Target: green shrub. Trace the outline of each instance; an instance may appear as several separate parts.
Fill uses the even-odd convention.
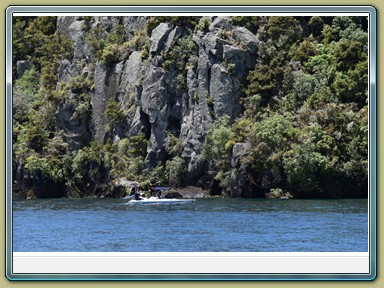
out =
[[[39,92],[40,73],[37,72],[35,68],[30,69],[32,70],[25,71],[21,78],[17,79],[13,88],[13,108],[12,106],[13,114],[13,118],[17,121],[22,123],[27,121],[30,110],[37,107],[40,103],[42,96]]]
[[[193,94],[193,99],[195,103],[197,103],[199,99],[198,95],[198,91],[196,89]]]
[[[172,23],[177,26],[189,28],[189,29],[194,30],[200,18],[201,17],[195,16],[150,16],[147,21],[146,31],[148,36],[150,36],[153,30],[154,29],[161,23]]]
[[[167,139],[166,148],[167,153],[168,153],[173,156],[179,156],[181,155],[184,148],[184,146],[179,138],[178,138],[169,132]]]
[[[293,43],[301,37],[302,29],[298,20],[293,17],[287,16],[273,16],[269,18],[267,29],[267,33],[270,38],[274,41],[278,41],[282,37],[287,40],[287,43]]]
[[[108,45],[103,49],[100,57],[100,61],[101,63],[106,65],[107,66],[112,66],[110,65],[119,61],[118,54],[118,48],[117,44],[111,44],[109,45]]]
[[[153,178],[158,180],[161,186],[162,185],[168,185],[169,181],[169,177],[167,177],[166,170],[163,164],[159,164],[154,168],[152,170],[149,174],[149,178],[151,179]]]
[[[209,108],[213,109],[214,107],[214,103],[212,97],[209,95],[207,95],[206,99],[206,103]]]
[[[259,28],[260,24],[260,16],[231,16],[232,22],[233,25],[247,28],[249,30],[253,33],[256,34]]]
[[[125,116],[123,112],[124,111],[121,111],[119,103],[113,99],[110,99],[107,104],[104,114],[107,120],[110,124],[112,128],[112,130],[118,128],[125,120]]]
[[[124,43],[127,37],[126,32],[124,25],[120,24],[119,24],[115,26],[114,26],[113,30],[109,33],[107,41],[112,44],[115,44],[120,45]]]
[[[197,29],[198,29],[204,32],[208,32],[209,31],[209,27],[211,23],[210,19],[208,18],[204,18],[201,22],[197,27]]]
[[[144,134],[142,133],[130,137],[129,144],[130,148],[129,153],[135,157],[140,156],[145,157],[147,153],[148,140],[146,139]]]
[[[96,58],[100,58],[101,55],[104,48],[107,44],[108,43],[106,39],[108,34],[107,35],[107,31],[102,26],[97,26],[93,28],[87,33],[85,40],[85,43],[92,48]]]
[[[180,73],[185,77],[187,72],[187,65],[189,60],[192,56],[196,56],[198,53],[198,48],[196,44],[192,39],[191,35],[180,38],[178,38],[168,51],[163,51],[163,68],[169,70],[173,68]]]
[[[325,173],[327,165],[327,158],[316,151],[314,146],[310,143],[305,143],[298,145],[293,145],[292,150],[285,153],[283,160],[284,168],[287,174],[287,178],[290,185],[299,193],[310,193],[317,192],[320,187],[319,177]]]
[[[90,102],[81,102],[75,109],[74,113],[71,118],[72,120],[76,120],[83,121],[90,119],[92,112],[92,108],[90,104]]]
[[[184,159],[178,156],[176,156],[170,160],[167,161],[165,166],[166,170],[166,176],[169,180],[170,184],[174,186],[180,186],[184,183],[186,168]]]
[[[84,93],[89,92],[92,90],[92,86],[94,85],[93,80],[86,78],[81,74],[80,75],[73,77],[70,78],[66,84],[64,88],[64,90],[68,89],[72,91],[74,93],[80,94]]]
[[[227,181],[230,175],[231,165],[230,166],[232,148],[236,141],[236,137],[235,133],[231,129],[229,116],[225,115],[220,118],[214,122],[211,128],[207,133],[205,141],[204,148],[202,154],[202,158],[208,161],[213,168],[219,172],[215,177],[216,180],[220,181],[220,186],[224,188],[228,184]]]
[[[41,122],[37,122],[33,123],[28,123],[26,126],[25,134],[24,138],[29,147],[37,152],[41,152],[44,146],[47,144],[48,140],[48,131],[45,130]]]
[[[324,27],[324,20],[319,16],[314,16],[309,20],[308,25],[309,29],[311,34],[316,37],[321,35],[323,27]]]

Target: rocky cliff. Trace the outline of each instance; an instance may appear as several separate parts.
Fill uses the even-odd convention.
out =
[[[187,172],[184,185],[200,185],[209,186],[210,178],[206,179],[207,168],[200,156],[204,147],[205,135],[216,118],[227,115],[232,119],[238,118],[242,110],[240,99],[244,92],[242,86],[250,69],[254,67],[257,57],[257,37],[245,28],[232,25],[230,17],[219,17],[203,18],[199,21],[209,21],[209,26],[205,31],[199,30],[195,31],[169,23],[161,23],[153,29],[149,39],[149,56],[144,60],[140,51],[132,51],[128,59],[117,63],[101,63],[95,60],[93,51],[85,42],[86,35],[84,19],[76,17],[58,17],[58,30],[72,38],[74,50],[73,58],[62,60],[59,69],[59,82],[81,75],[84,79],[91,76],[95,86],[91,93],[92,116],[89,123],[84,122],[73,125],[67,120],[75,111],[75,107],[64,104],[60,111],[60,128],[70,135],[74,142],[74,147],[80,147],[93,140],[105,142],[109,139],[116,141],[143,133],[148,141],[145,159],[146,166],[153,168],[160,163],[164,163],[170,158],[166,150],[168,138],[173,135],[179,139],[183,147],[181,156],[185,161]],[[116,25],[123,23],[127,35],[134,35],[139,30],[145,28],[146,21],[145,17],[100,17],[96,17],[88,23],[92,29],[96,27],[105,27],[106,34],[111,33]],[[112,100],[117,102],[121,111],[129,111],[121,125],[115,130],[105,116],[107,103]],[[187,39],[191,47],[188,55],[174,55],[183,59],[178,59],[183,67],[178,67],[172,63],[166,68],[164,64],[175,45],[179,45],[183,39]],[[85,126],[90,128],[89,138],[84,140]]]
[[[55,31],[49,32],[69,40],[71,52],[55,58],[53,70],[57,76],[52,80],[55,85],[38,103],[46,108],[48,93],[53,100],[49,104],[54,114],[51,126],[47,127],[47,122],[40,123],[42,139],[37,148],[27,152],[15,148],[14,163],[15,197],[25,197],[27,188],[37,197],[82,196],[91,195],[117,197],[123,196],[125,192],[115,188],[115,182],[122,178],[146,183],[146,179],[155,178],[174,186],[197,186],[210,190],[212,194],[240,197],[264,197],[264,193],[277,186],[288,187],[285,168],[290,166],[284,162],[291,154],[276,156],[278,169],[270,161],[273,153],[259,143],[264,135],[246,131],[256,128],[244,120],[250,119],[262,123],[267,116],[284,106],[276,103],[294,103],[298,109],[302,102],[285,101],[282,91],[291,96],[292,83],[298,83],[298,70],[308,58],[318,54],[309,43],[305,49],[312,49],[303,61],[282,50],[297,47],[296,35],[284,35],[271,41],[275,36],[268,31],[272,21],[267,17],[256,17],[258,22],[235,21],[233,17],[74,17],[61,16],[56,19]],[[16,79],[25,77],[24,71],[40,70],[44,73],[42,57],[31,61],[18,59]],[[248,92],[252,87],[251,78],[267,66],[263,64],[282,66],[257,77],[258,93]],[[292,19],[296,28],[287,30],[303,34],[311,32],[315,26]],[[255,159],[262,149],[272,154],[261,156],[272,164],[258,171]],[[206,147],[210,142],[219,143],[217,139],[226,139],[219,150],[215,165],[210,157],[216,154]],[[41,138],[20,134],[18,139],[28,138],[31,143]],[[230,123],[219,127],[217,123]],[[291,129],[300,129],[298,124]],[[38,112],[43,108],[32,108]],[[283,147],[287,153],[291,148]],[[62,172],[52,174],[57,169]],[[231,129],[225,127],[233,124]]]

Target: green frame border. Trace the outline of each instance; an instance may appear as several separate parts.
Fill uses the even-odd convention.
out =
[[[195,280],[199,281],[216,280],[307,280],[372,280],[376,278],[377,272],[377,184],[377,149],[376,145],[377,141],[377,102],[376,97],[377,65],[377,20],[376,9],[371,5],[351,6],[343,6],[339,5],[329,6],[321,5],[305,6],[297,5],[263,6],[243,5],[234,6],[230,5],[212,6],[196,6],[192,5],[184,6],[142,6],[136,5],[127,6],[117,5],[115,6],[10,6],[6,11],[6,40],[7,44],[6,67],[6,134],[6,169],[6,228],[8,233],[6,237],[6,275],[9,280],[153,280],[161,281],[176,280]],[[12,264],[12,241],[11,237],[12,225],[12,200],[10,194],[12,194],[12,181],[10,176],[12,164],[9,160],[12,154],[12,134],[8,132],[12,129],[12,113],[10,113],[12,105],[12,88],[11,83],[8,79],[12,65],[11,51],[9,51],[9,44],[12,40],[11,33],[9,26],[12,26],[12,13],[32,13],[80,13],[85,12],[98,13],[122,13],[126,12],[139,13],[181,13],[185,12],[210,13],[230,12],[249,13],[261,12],[270,13],[282,13],[296,12],[316,13],[325,12],[329,13],[356,12],[368,12],[370,16],[370,77],[370,84],[371,88],[369,109],[370,129],[369,135],[370,143],[370,199],[369,203],[370,209],[370,227],[371,231],[370,244],[370,273],[361,275],[338,274],[314,274],[310,276],[306,274],[189,274],[176,274],[125,274],[121,275],[113,274],[13,274],[10,268]]]

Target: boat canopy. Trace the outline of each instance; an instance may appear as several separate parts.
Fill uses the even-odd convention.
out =
[[[155,187],[154,190],[157,191],[166,191],[170,189],[169,187]]]

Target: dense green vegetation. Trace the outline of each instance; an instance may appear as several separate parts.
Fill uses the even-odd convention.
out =
[[[231,162],[235,143],[250,143],[250,150],[240,161],[246,168],[257,190],[266,193],[274,189],[288,191],[296,197],[363,197],[367,195],[368,167],[368,50],[367,19],[363,17],[237,17],[232,17],[232,24],[245,27],[259,38],[256,64],[243,82],[242,113],[236,120],[225,116],[216,119],[207,134],[201,159],[207,162],[212,176],[223,193],[227,193],[233,168]],[[57,71],[60,60],[71,59],[73,51],[71,39],[56,32],[56,17],[13,17],[13,80],[13,146],[14,182],[21,168],[25,178],[30,180],[40,177],[66,186],[72,196],[106,195],[102,187],[122,176],[145,183],[151,177],[157,178],[165,185],[184,186],[187,172],[186,161],[182,158],[183,144],[174,132],[168,134],[166,147],[167,159],[150,170],[146,163],[148,135],[140,134],[114,142],[112,136],[103,143],[96,141],[83,141],[82,147],[72,147],[66,134],[58,128],[58,112],[65,104],[74,106],[71,120],[78,124],[91,122],[92,110],[91,97],[94,88],[92,71],[86,76],[80,75],[58,84]],[[199,50],[192,38],[193,31],[208,32],[210,21],[206,18],[199,23],[200,17],[148,17],[146,29],[138,31],[128,40],[123,24],[116,25],[110,32],[100,26],[93,27],[85,16],[85,41],[92,49],[93,54],[85,65],[93,68],[96,62],[111,66],[118,62],[127,60],[133,51],[140,51],[143,59],[149,59],[149,38],[153,29],[161,22],[169,22],[186,28],[185,37],[176,39],[173,47],[162,54],[162,68],[176,74],[177,93],[187,93],[186,76],[188,67],[196,65]],[[122,109],[116,98],[107,102],[104,115],[108,122],[111,135],[123,127],[128,114],[136,108],[136,101],[133,96],[129,103],[129,111]],[[22,75],[16,75],[16,63],[20,60],[30,60],[34,65]],[[213,99],[208,95],[207,104],[213,113]],[[222,63],[230,72],[234,64]],[[196,92],[192,98],[196,104],[199,100]]]
[[[230,124],[227,118],[218,120],[206,138],[205,156],[218,170],[216,177],[225,189],[228,185],[231,170],[229,153],[234,142],[250,142],[252,149],[248,156],[241,160],[252,167],[250,172],[257,187],[267,193],[269,189],[279,188],[292,192],[298,197],[350,197],[366,195],[368,174],[368,147],[367,88],[368,78],[366,24],[362,18],[336,17],[332,19],[310,18],[304,32],[299,20],[292,17],[272,17],[251,21],[248,26],[264,25],[258,31],[258,36],[261,41],[258,62],[254,70],[250,71],[244,99],[244,115]]]

